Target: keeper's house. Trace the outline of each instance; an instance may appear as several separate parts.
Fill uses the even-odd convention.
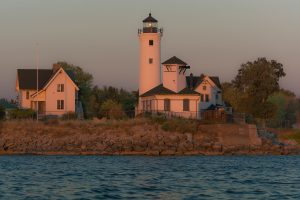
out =
[[[75,82],[74,76],[71,71],[65,71],[63,68],[56,64],[54,64],[52,69],[39,69],[38,74],[36,69],[17,69],[16,90],[18,93],[18,102],[19,108],[24,109],[29,109],[38,110],[39,115],[53,115],[60,116],[66,113],[75,113],[78,94],[79,89]],[[37,76],[38,78],[38,84],[37,81]]]

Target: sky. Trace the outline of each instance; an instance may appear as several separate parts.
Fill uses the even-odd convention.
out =
[[[137,30],[142,27],[142,20],[147,17],[149,12],[159,21],[159,26],[164,28],[164,35],[162,39],[162,62],[172,56],[177,56],[191,66],[191,72],[195,75],[205,74],[219,76],[222,82],[231,81],[242,63],[253,61],[259,57],[274,59],[283,64],[287,76],[280,81],[282,87],[293,91],[300,97],[300,83],[299,79],[300,71],[300,0],[150,0],[53,0],[49,1],[33,0],[0,0],[0,97],[11,98],[16,98],[15,88],[16,72],[17,68],[34,68],[37,42],[39,46],[39,52],[40,68],[51,68],[52,64],[58,61],[63,61],[80,66],[94,76],[94,84],[100,86],[108,85],[133,90],[138,90],[139,48]]]

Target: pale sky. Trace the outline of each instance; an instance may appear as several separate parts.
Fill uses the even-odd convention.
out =
[[[135,91],[138,87],[138,73],[139,51],[137,29],[142,27],[142,21],[151,10],[153,15],[159,22],[159,26],[164,28],[164,35],[162,39],[162,62],[174,55],[191,65],[191,72],[195,75],[205,74],[219,76],[222,82],[232,80],[241,64],[248,61],[252,61],[259,57],[265,57],[279,61],[283,64],[287,75],[281,82],[282,87],[293,91],[300,97],[300,0],[138,0],[6,0],[0,0],[0,97],[12,98],[16,97],[15,88],[16,68],[32,68],[35,64],[35,53],[36,43],[39,43],[40,59],[40,68],[50,68],[56,61],[66,61],[72,64],[81,66],[84,70],[91,73],[94,77],[94,83],[100,86],[109,85]]]

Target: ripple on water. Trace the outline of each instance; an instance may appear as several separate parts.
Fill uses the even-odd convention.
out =
[[[0,156],[0,199],[215,199],[300,199],[300,175],[299,171],[300,161],[300,156],[223,156],[206,157],[202,156],[180,157],[151,157],[133,156],[129,157],[107,156]]]

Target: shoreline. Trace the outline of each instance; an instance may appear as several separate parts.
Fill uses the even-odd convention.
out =
[[[286,141],[274,141],[259,136],[256,126],[252,125],[224,124],[196,124],[195,129],[191,129],[188,127],[187,131],[167,131],[162,129],[162,125],[147,119],[136,119],[124,121],[71,121],[41,122],[37,123],[33,121],[9,121],[1,123],[0,136],[0,155],[78,155],[111,156],[205,156],[272,155],[300,155],[300,145]]]

